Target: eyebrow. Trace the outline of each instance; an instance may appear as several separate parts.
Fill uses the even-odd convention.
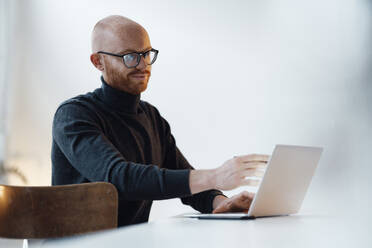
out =
[[[121,51],[117,54],[122,54],[134,52],[138,52],[136,50],[132,49],[128,49]],[[152,49],[152,47],[149,47],[145,49],[142,51],[147,51]]]

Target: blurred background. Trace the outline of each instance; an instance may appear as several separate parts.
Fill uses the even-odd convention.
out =
[[[149,33],[152,46],[160,51],[157,62],[153,66],[149,87],[141,97],[157,107],[170,124],[179,148],[194,167],[202,169],[215,168],[233,156],[254,153],[271,154],[276,144],[320,146],[325,149],[302,208],[302,212],[341,213],[348,210],[370,217],[372,177],[371,159],[372,137],[372,0],[324,0],[302,1],[287,0],[186,1],[149,0],[137,1],[94,1],[0,0],[0,162],[0,183],[16,185],[51,185],[51,163],[50,159],[52,118],[57,107],[64,100],[100,87],[99,73],[90,62],[90,34],[96,22],[111,14],[125,15],[143,25]],[[183,206],[179,199],[154,202],[150,220],[192,211],[188,206]],[[255,188],[242,187],[224,194],[230,196],[244,190],[255,190]]]

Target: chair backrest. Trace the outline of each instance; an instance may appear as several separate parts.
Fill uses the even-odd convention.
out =
[[[89,183],[57,186],[33,187],[27,187],[0,185],[0,237],[8,238],[27,239],[38,239],[68,236],[117,227],[118,209],[118,194],[114,185],[104,182]]]

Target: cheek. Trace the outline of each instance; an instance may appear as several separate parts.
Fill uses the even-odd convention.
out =
[[[131,72],[125,66],[122,61],[118,60],[107,64],[107,72],[113,76],[123,78],[127,79],[126,78],[128,77],[128,73]]]

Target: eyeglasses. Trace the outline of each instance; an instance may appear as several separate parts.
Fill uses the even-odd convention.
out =
[[[152,49],[145,52],[133,52],[125,54],[119,55],[121,54],[117,54],[101,51],[96,52],[99,53],[118,57],[122,57],[124,64],[127,68],[133,68],[138,66],[141,60],[141,56],[143,56],[144,60],[147,65],[152,65],[156,60],[159,51],[155,49],[152,48]]]

